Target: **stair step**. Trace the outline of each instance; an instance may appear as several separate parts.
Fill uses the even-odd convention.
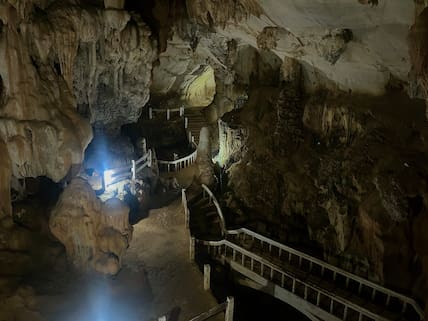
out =
[[[201,198],[196,201],[191,203],[190,206],[193,207],[200,207],[206,204],[209,204],[209,199],[207,198]]]
[[[199,209],[203,209],[207,210],[211,208],[212,209],[216,210],[216,209],[215,205],[210,202],[206,202],[208,203],[198,206]]]

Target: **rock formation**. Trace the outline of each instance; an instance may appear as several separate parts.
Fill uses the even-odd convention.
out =
[[[416,97],[425,98],[427,101],[427,120],[428,118],[428,43],[427,39],[428,17],[428,9],[424,9],[417,17],[415,23],[410,30],[409,39],[409,50],[412,63],[411,75],[413,80],[410,84],[410,89],[409,91],[411,96]]]
[[[75,101],[65,78],[58,74],[53,61],[58,52],[52,41],[38,25],[30,22],[31,4],[27,2],[23,3],[17,3],[15,7],[4,1],[0,6],[0,88],[0,139],[8,146],[1,149],[6,152],[4,162],[9,157],[10,161],[9,171],[16,178],[46,176],[56,181],[61,180],[67,173],[71,166],[79,164],[83,161],[83,152],[92,137],[92,133],[88,122],[78,115],[75,108]],[[8,200],[8,182],[1,186],[2,200]],[[1,171],[7,175],[7,163]],[[8,207],[7,202],[1,205]]]
[[[7,146],[4,141],[0,140],[0,148],[3,152],[3,155],[0,160],[0,217],[11,216],[12,212],[11,205],[11,195],[10,184],[12,175],[11,170],[10,161]]]
[[[118,129],[122,124],[136,122],[141,114],[142,108],[149,99],[149,90],[151,78],[152,63],[156,55],[150,37],[151,31],[137,15],[131,16],[127,11],[109,10],[99,10],[95,14],[89,11],[81,11],[74,14],[83,17],[74,29],[83,31],[83,35],[75,35],[81,41],[76,49],[73,70],[73,87],[79,111],[90,118],[90,122],[101,128]]]
[[[97,198],[90,185],[84,179],[76,178],[65,189],[51,215],[50,222],[50,228],[53,234],[64,244],[69,259],[78,269],[85,270],[92,269],[101,273],[113,275],[117,273],[121,266],[121,259],[132,238],[132,228],[129,224],[128,216],[129,208],[117,199],[111,199],[103,203]]]
[[[423,160],[428,156],[424,149],[427,131],[422,115],[421,102],[411,102],[402,94],[380,98],[360,97],[344,94],[321,92],[306,101],[298,99],[292,83],[285,82],[284,87],[270,91],[253,91],[243,109],[224,116],[220,128],[220,155],[229,175],[229,193],[226,198],[233,211],[242,215],[234,218],[237,222],[245,223],[289,243],[306,244],[308,251],[316,249],[327,260],[344,268],[399,289],[413,289],[415,295],[423,298],[424,273],[421,265],[425,256],[419,232],[408,229],[419,220],[424,220],[425,202],[428,190],[423,182],[428,172]],[[407,106],[409,116],[405,118],[400,114],[386,110],[392,99],[399,106]],[[258,106],[259,95],[276,103],[262,111]],[[247,133],[232,140],[224,133],[241,133]],[[280,126],[273,126],[281,115]],[[263,212],[262,217],[257,214]]]
[[[301,0],[297,1],[247,0],[128,1],[120,0],[2,0],[0,4],[0,152],[0,231],[11,240],[10,248],[22,241],[11,217],[18,209],[11,207],[11,190],[23,178],[45,176],[58,183],[81,166],[85,150],[93,136],[91,126],[111,139],[108,148],[110,157],[99,170],[115,166],[114,159],[129,161],[134,149],[129,140],[118,138],[122,125],[137,122],[146,104],[164,107],[204,107],[210,126],[202,131],[199,159],[203,182],[214,183],[211,155],[219,149],[218,161],[228,175],[224,198],[235,223],[253,225],[258,231],[302,248],[348,270],[422,298],[428,288],[427,255],[423,225],[427,222],[427,134],[426,117],[428,90],[427,1],[379,0]],[[51,230],[64,245],[71,261],[80,269],[92,269],[107,274],[115,274],[120,268],[122,256],[130,241],[132,230],[128,223],[128,209],[116,200],[101,203],[87,183],[76,178],[64,191],[51,217]],[[162,142],[180,142],[181,133],[163,127],[150,130]],[[94,139],[94,154],[103,154],[102,140]],[[87,157],[87,165],[93,169],[102,162]],[[211,136],[219,131],[218,147]]]

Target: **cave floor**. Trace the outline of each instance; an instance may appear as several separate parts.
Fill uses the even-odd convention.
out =
[[[196,315],[206,311],[218,304],[212,294],[203,289],[203,276],[195,264],[190,263],[189,256],[189,233],[184,226],[184,214],[181,202],[181,192],[180,197],[167,206],[150,210],[149,217],[134,225],[134,229],[132,242],[123,259],[124,268],[144,273],[151,288],[152,297],[151,306],[151,316],[155,318],[166,315],[168,321],[189,320]],[[181,186],[189,186],[198,170],[196,164],[176,173],[161,173],[163,178],[175,177]],[[216,318],[211,320],[223,320],[224,316],[220,315]]]
[[[34,288],[30,304],[14,302],[8,311],[0,311],[0,320],[67,321],[156,321],[163,316],[167,316],[167,321],[184,321],[210,309],[218,304],[211,292],[203,290],[203,276],[196,265],[189,261],[189,234],[185,227],[180,193],[169,205],[149,210],[148,216],[134,225],[133,237],[130,246],[123,257],[121,270],[115,277],[104,277],[97,275],[83,275],[74,273],[65,262],[31,277],[25,284]],[[197,164],[176,173],[163,173],[164,177],[176,177],[181,186],[189,186],[198,170]],[[221,314],[209,320],[223,320],[225,316]],[[15,301],[23,298],[17,297]]]
[[[176,200],[170,206],[150,211],[149,217],[134,225],[134,233],[132,243],[125,256],[123,262],[125,269],[135,270],[145,274],[152,291],[151,313],[155,318],[164,315],[171,316],[166,320],[189,320],[194,316],[215,306],[217,302],[210,293],[203,290],[203,276],[196,266],[189,261],[189,237],[184,225],[184,216],[181,206],[181,200]],[[217,319],[222,320],[223,316]]]

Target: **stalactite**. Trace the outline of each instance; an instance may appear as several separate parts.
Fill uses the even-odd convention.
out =
[[[94,42],[90,43],[89,54],[90,70],[89,74],[87,99],[88,101],[89,109],[90,109],[95,99],[97,87],[96,89],[96,79],[97,59],[96,42],[94,41]]]

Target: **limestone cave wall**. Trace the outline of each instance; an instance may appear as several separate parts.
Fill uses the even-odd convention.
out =
[[[44,175],[58,183],[74,166],[81,164],[85,150],[92,137],[91,126],[117,134],[122,125],[137,121],[147,103],[176,108],[180,105],[203,108],[215,134],[218,119],[218,160],[227,173],[228,184],[224,202],[230,207],[230,224],[248,224],[282,241],[293,244],[344,268],[404,291],[410,290],[420,298],[425,294],[428,263],[424,229],[427,219],[427,131],[425,109],[427,95],[427,1],[302,0],[298,1],[259,0],[114,1],[42,0],[2,0],[0,4],[0,151],[0,216],[11,215],[10,180]],[[103,258],[115,255],[111,269],[116,271],[120,265],[120,256],[129,241],[128,234],[116,251],[106,246],[101,250],[89,241],[85,248],[91,248]],[[208,142],[209,131],[204,130],[206,164],[210,164],[209,149],[216,150],[215,141]],[[75,250],[76,242],[71,242],[67,233],[61,232],[70,254]],[[89,254],[79,263],[87,264]]]
[[[244,107],[224,115],[220,123],[220,144],[219,159],[227,175],[227,191],[223,201],[230,207],[230,224],[247,225],[285,242],[299,247],[343,268],[403,291],[411,291],[421,299],[425,298],[427,270],[422,228],[420,224],[426,220],[428,190],[426,183],[428,175],[426,142],[428,131],[424,118],[424,100],[410,100],[404,91],[393,91],[381,97],[358,95],[338,91],[322,90],[310,95],[304,92],[302,66],[297,62],[287,58],[282,67],[282,80],[279,86],[261,86],[252,91]]]

